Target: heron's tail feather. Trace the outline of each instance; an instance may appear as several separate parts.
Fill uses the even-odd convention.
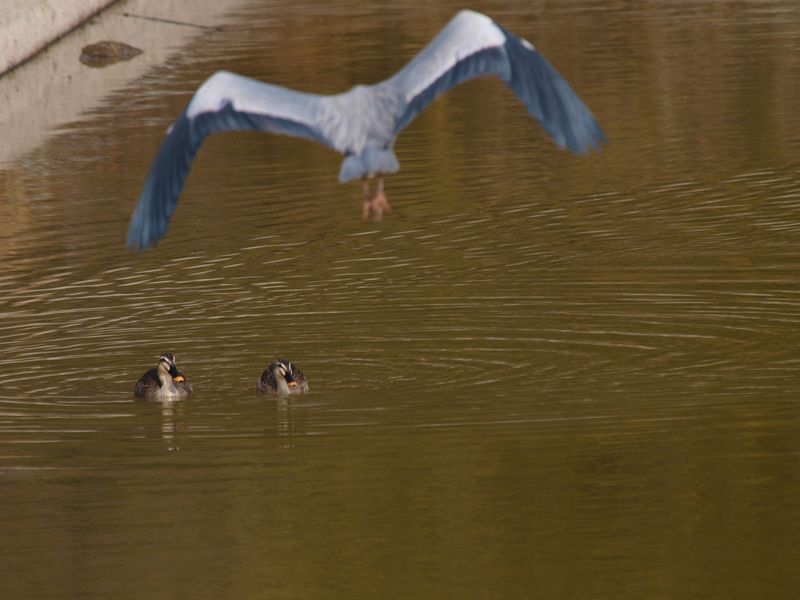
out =
[[[375,174],[389,174],[397,172],[400,167],[399,163],[392,149],[384,149],[368,145],[360,155],[348,155],[342,163],[338,179],[342,183],[351,181]]]

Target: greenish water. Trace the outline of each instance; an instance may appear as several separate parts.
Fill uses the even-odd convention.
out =
[[[598,154],[578,159],[556,149],[501,82],[489,80],[465,84],[436,103],[401,136],[395,148],[403,169],[386,184],[394,212],[380,225],[360,221],[360,187],[336,184],[340,157],[305,141],[251,134],[228,134],[209,139],[198,155],[168,235],[155,250],[135,256],[123,247],[128,219],[164,130],[204,78],[221,68],[307,91],[330,93],[387,77],[423,46],[457,9],[457,5],[348,3],[306,7],[256,2],[174,54],[174,58],[52,136],[44,147],[0,171],[0,588],[3,598],[795,598],[800,590],[800,410],[800,279],[799,72],[800,10],[793,2],[572,3],[489,2],[477,6],[545,52],[595,112],[611,142]],[[134,382],[165,351],[173,352],[196,390],[188,401],[165,405],[132,400]],[[309,377],[312,393],[286,402],[256,396],[255,383],[266,363],[279,356],[291,357]]]

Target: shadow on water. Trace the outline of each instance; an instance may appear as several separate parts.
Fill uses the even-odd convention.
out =
[[[407,597],[784,597],[797,586],[798,380],[800,181],[797,172],[799,74],[786,58],[798,54],[800,15],[792,2],[630,4],[489,4],[481,8],[537,45],[569,79],[602,122],[611,142],[598,154],[578,159],[556,150],[501,83],[472,82],[443,97],[400,137],[396,150],[403,168],[387,185],[394,212],[381,226],[360,222],[359,188],[336,184],[339,157],[307,142],[241,133],[210,138],[198,155],[168,235],[156,249],[136,256],[123,248],[127,220],[165,128],[203,78],[222,68],[308,91],[328,93],[388,76],[429,39],[456,7],[341,3],[329,8],[253,3],[108,100],[0,174],[0,469],[5,481],[1,517],[11,597],[105,597],[124,588],[155,598],[180,590],[198,597],[348,597],[380,594]],[[189,400],[170,404],[133,401],[132,384],[165,351],[174,352],[196,391]],[[286,401],[265,400],[254,393],[258,374],[276,356],[290,356],[310,378],[311,393]]]

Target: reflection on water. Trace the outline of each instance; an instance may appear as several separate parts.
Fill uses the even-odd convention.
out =
[[[793,2],[689,4],[493,3],[480,7],[535,43],[569,79],[599,118],[611,142],[599,154],[578,159],[556,150],[500,82],[469,83],[440,100],[399,138],[396,150],[403,168],[388,184],[394,213],[381,226],[360,222],[359,188],[336,184],[339,156],[303,141],[241,133],[208,139],[196,161],[169,234],[156,250],[134,256],[123,249],[127,221],[162,133],[198,84],[219,67],[305,90],[328,93],[386,77],[425,43],[457,7],[342,3],[309,8],[254,2],[212,36],[198,38],[177,55],[0,175],[0,471],[4,479],[1,558],[9,597],[105,597],[136,589],[135,596],[272,597],[790,597],[798,587],[798,381],[800,182],[797,172],[799,74],[787,58],[798,54],[800,16]],[[196,390],[189,400],[166,404],[133,400],[133,384],[155,355],[174,351]],[[272,359],[286,355],[301,363],[314,391],[290,400],[266,400],[255,393],[256,378]]]
[[[178,433],[185,433],[188,428],[187,403],[183,402],[161,402],[160,404],[162,418],[161,433],[167,448],[171,451],[179,450],[180,448],[178,437]]]

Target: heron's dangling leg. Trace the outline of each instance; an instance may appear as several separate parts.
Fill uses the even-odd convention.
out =
[[[384,182],[383,177],[379,177],[378,180],[376,195],[373,199],[373,211],[376,222],[381,220],[384,212],[391,212],[391,207],[384,193]]]
[[[384,193],[383,177],[379,177],[375,194],[370,194],[368,179],[364,179],[362,185],[364,196],[362,208],[362,216],[365,221],[371,214],[375,222],[380,222],[384,212],[391,212],[391,208]]]
[[[367,219],[371,211],[371,197],[369,187],[369,180],[365,177],[362,181],[363,198],[362,209],[362,219],[365,220]]]

